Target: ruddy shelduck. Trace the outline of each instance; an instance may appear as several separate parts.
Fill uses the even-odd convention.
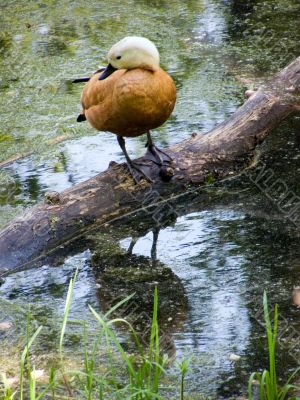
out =
[[[143,37],[126,37],[115,44],[108,52],[108,67],[99,70],[90,78],[83,78],[77,79],[72,82],[87,82],[83,90],[81,97],[82,111],[76,120],[80,122],[86,120],[95,128],[100,131],[108,131],[117,135],[118,142],[124,154],[133,179],[137,181],[142,176],[151,182],[146,173],[131,160],[126,150],[124,137],[135,137],[147,133],[147,147],[151,155],[150,159],[158,165],[162,165],[167,162],[171,162],[171,157],[154,145],[150,134],[150,130],[158,127],[166,121],[173,110],[176,99],[176,89],[172,78],[159,66],[160,62],[159,53],[155,45],[149,40]]]

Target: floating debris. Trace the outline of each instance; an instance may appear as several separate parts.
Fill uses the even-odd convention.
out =
[[[10,329],[11,329],[12,325],[12,323],[8,321],[2,321],[4,322],[0,322],[0,331],[6,331]]]
[[[45,375],[45,371],[42,369],[36,369],[38,370],[33,370],[31,373],[31,377],[36,380],[38,380],[44,377]]]
[[[233,361],[237,361],[241,359],[241,356],[237,355],[238,354],[231,353],[229,356],[229,360]]]

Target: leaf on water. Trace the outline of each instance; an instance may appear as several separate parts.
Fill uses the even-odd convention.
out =
[[[2,321],[4,322],[0,322],[0,331],[5,331],[9,330],[12,326],[12,323],[8,321]]]

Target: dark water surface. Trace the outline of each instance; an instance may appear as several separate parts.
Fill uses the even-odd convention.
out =
[[[9,1],[0,3],[0,161],[29,151],[34,153],[0,170],[0,227],[43,198],[44,193],[49,190],[61,191],[106,169],[110,160],[123,160],[114,136],[107,133],[98,134],[85,124],[76,124],[81,86],[72,86],[71,79],[89,73],[105,62],[106,50],[124,35],[143,35],[153,40],[159,48],[163,67],[174,77],[178,91],[178,100],[172,118],[153,135],[158,145],[167,146],[186,138],[194,131],[205,133],[232,113],[243,101],[243,92],[287,64],[300,53],[299,1],[223,1],[131,0],[124,3],[117,1]],[[156,257],[179,278],[181,296],[186,299],[187,307],[173,327],[170,319],[171,340],[177,360],[192,355],[191,368],[187,381],[191,393],[202,393],[213,398],[228,397],[244,393],[250,372],[266,366],[266,342],[261,324],[262,294],[267,289],[271,304],[279,303],[280,320],[279,369],[282,377],[299,362],[300,311],[292,305],[291,295],[294,287],[300,286],[300,254],[299,241],[300,207],[298,209],[300,158],[299,148],[300,117],[292,116],[278,127],[261,147],[261,160],[256,172],[249,173],[187,200],[182,200],[170,222],[164,222],[159,234]],[[31,303],[38,323],[48,325],[49,335],[44,336],[44,348],[50,347],[57,334],[54,322],[62,316],[68,283],[78,266],[79,270],[71,313],[72,318],[84,319],[93,324],[88,308],[88,303],[103,311],[107,305],[101,291],[109,290],[91,267],[91,249],[87,243],[74,249],[64,260],[10,275],[0,286],[3,315],[13,314],[10,304],[16,304],[23,310]],[[132,237],[138,237],[133,253],[149,260],[152,243],[151,224],[143,225],[143,216],[129,218],[107,227],[116,246],[126,250]],[[145,137],[128,140],[129,153],[135,157],[144,153]],[[81,345],[75,330],[69,345],[70,351],[79,352]],[[285,192],[293,198],[294,208],[281,198]],[[64,142],[49,145],[48,141],[65,135]],[[231,352],[242,357],[236,362],[229,359]],[[263,168],[266,174],[264,179],[256,177]],[[165,314],[164,319],[172,318],[172,314]],[[24,332],[20,323],[19,332]]]

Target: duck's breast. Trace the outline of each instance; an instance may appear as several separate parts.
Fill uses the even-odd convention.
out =
[[[124,136],[137,136],[142,134],[149,130],[157,127],[163,124],[168,118],[173,110],[176,99],[176,89],[173,81],[169,75],[161,69],[154,72],[141,69],[127,70],[116,82],[113,95],[113,107],[110,131],[121,134]]]

